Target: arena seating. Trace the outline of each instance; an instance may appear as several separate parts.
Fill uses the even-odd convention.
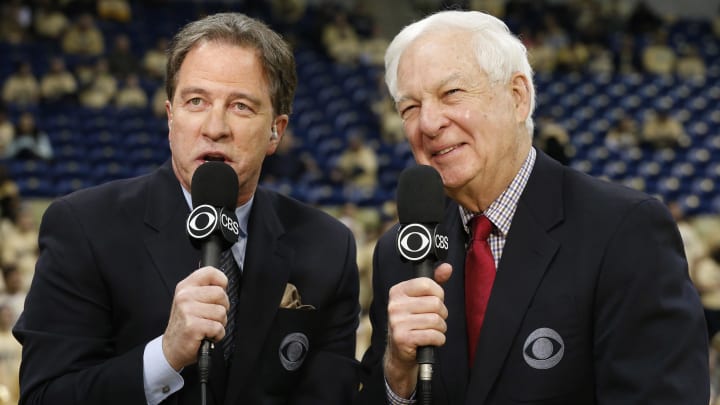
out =
[[[572,150],[571,165],[584,172],[646,191],[667,200],[679,200],[690,214],[720,212],[720,195],[717,184],[720,177],[720,48],[707,23],[681,20],[671,26],[671,42],[677,47],[687,43],[703,44],[700,50],[708,68],[706,78],[693,80],[637,74],[604,76],[587,73],[556,73],[535,76],[538,98],[536,116],[549,115],[565,127],[570,135]],[[375,195],[356,197],[344,195],[338,187],[323,181],[273,184],[289,194],[310,203],[336,205],[350,199],[361,205],[377,205],[393,197],[399,171],[414,163],[407,144],[388,145],[381,140],[378,120],[369,106],[377,95],[378,68],[364,65],[346,66],[336,64],[315,47],[300,43],[296,49],[299,83],[292,120],[293,131],[302,144],[298,152],[309,152],[324,172],[328,172],[345,145],[349,133],[360,131],[376,150],[380,159],[379,186]],[[85,187],[116,179],[145,173],[169,158],[166,120],[154,116],[149,109],[120,111],[110,107],[98,111],[74,106],[33,107],[40,128],[49,134],[56,154],[52,161],[5,161],[25,197],[55,197]],[[671,105],[673,115],[680,118],[691,140],[690,144],[678,149],[657,151],[645,146],[610,151],[604,144],[605,132],[625,113],[641,123],[646,113],[662,105]],[[149,8],[143,21],[124,25],[102,22],[107,40],[120,31],[132,34],[135,51],[140,54],[154,43],[155,37],[173,32],[179,22],[188,19],[193,10],[176,11],[174,23],[166,18],[149,18],[160,10]],[[0,62],[0,80],[12,72],[12,61],[30,59],[39,78],[46,66],[48,56],[58,49],[44,42],[17,46],[3,44],[0,48],[4,62]],[[150,96],[161,83],[145,79],[143,85]],[[21,109],[10,108],[10,115],[15,118]],[[147,21],[164,21],[161,25],[148,24]]]

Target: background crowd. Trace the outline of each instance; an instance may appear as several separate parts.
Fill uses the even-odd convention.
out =
[[[0,5],[0,268],[0,404],[16,402],[20,347],[9,332],[22,307],[37,255],[37,226],[41,212],[52,198],[95,184],[148,172],[169,157],[163,81],[167,40],[178,27],[200,15],[231,8],[260,18],[285,35],[295,48],[300,80],[290,126],[277,153],[265,161],[261,184],[323,208],[340,218],[356,235],[361,276],[361,303],[366,311],[369,304],[372,252],[378,236],[395,221],[394,192],[399,172],[414,161],[403,139],[402,125],[382,81],[383,57],[389,38],[409,20],[446,7],[485,10],[503,19],[528,47],[535,72],[538,97],[535,144],[559,161],[593,175],[655,194],[672,208],[685,242],[690,274],[705,304],[711,342],[709,357],[714,366],[720,349],[720,192],[720,33],[720,5],[707,2],[704,18],[690,18],[656,10],[650,2],[582,0],[552,1],[492,0],[443,1],[419,0],[400,2],[405,14],[398,14],[397,27],[389,26],[385,2],[350,0],[285,0],[196,2],[115,0],[11,0]],[[364,316],[359,329],[358,357],[367,345],[369,323]],[[713,374],[713,388],[720,384],[717,373]]]

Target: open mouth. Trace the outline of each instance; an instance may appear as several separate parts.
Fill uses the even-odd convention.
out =
[[[433,156],[441,156],[446,154],[454,150],[460,146],[458,145],[454,145],[449,147],[448,147],[441,150],[437,152],[433,153]]]
[[[224,156],[220,155],[213,155],[209,154],[204,156],[203,155],[203,160],[206,161],[224,162],[225,160]]]

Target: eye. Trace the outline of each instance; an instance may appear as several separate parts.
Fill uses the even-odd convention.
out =
[[[454,88],[449,90],[444,93],[445,96],[449,96],[457,93],[461,91],[462,90],[458,88]]]
[[[415,110],[417,106],[415,105],[409,105],[411,106],[406,106],[401,108],[400,111],[400,115],[403,120],[407,119],[410,114]]]
[[[248,110],[250,109],[246,104],[241,102],[238,102],[233,104],[234,109],[239,110]]]
[[[194,106],[198,106],[202,104],[202,99],[198,97],[194,97],[189,100],[188,103]]]

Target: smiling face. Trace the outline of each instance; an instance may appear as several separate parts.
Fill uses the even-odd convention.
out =
[[[288,115],[274,116],[268,83],[255,49],[217,42],[201,42],[188,52],[177,75],[177,86],[172,100],[166,103],[173,170],[185,189],[190,190],[192,176],[197,167],[208,160],[223,161],[234,169],[239,179],[238,205],[249,200],[257,185],[263,159],[274,152],[287,125]],[[278,138],[270,137],[273,125],[277,128]]]
[[[531,146],[531,140],[524,123],[530,111],[528,80],[520,73],[513,74],[509,83],[492,83],[478,65],[468,32],[454,30],[442,30],[423,34],[410,45],[401,56],[398,67],[398,82],[397,107],[402,117],[405,133],[418,163],[432,166],[440,172],[447,194],[470,210],[478,212],[486,209],[510,183],[526,158]]]

